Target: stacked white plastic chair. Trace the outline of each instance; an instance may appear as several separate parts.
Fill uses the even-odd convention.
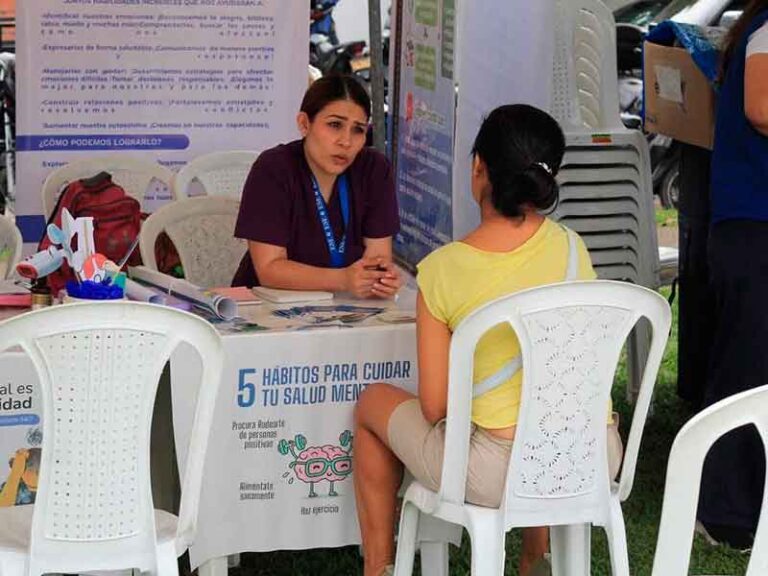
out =
[[[552,114],[567,128],[598,130],[617,130],[623,128],[619,114],[618,83],[615,22],[611,11],[599,0],[556,0],[555,43],[552,96]]]
[[[668,463],[663,505],[652,576],[688,576],[702,471],[705,458],[713,444],[726,433],[746,425],[755,425],[765,449],[768,445],[768,386],[763,386],[727,398],[707,408],[689,420],[678,433],[672,446]],[[768,502],[768,489],[763,497],[759,524],[752,549],[746,576],[761,576],[768,573],[768,521],[765,516]]]
[[[645,138],[639,131],[623,130],[603,135],[570,132],[567,136],[568,147],[558,179],[560,184],[560,201],[553,216],[581,235],[588,249],[598,278],[628,281],[649,287],[657,287],[659,264],[649,156]]]
[[[62,191],[70,183],[79,179],[92,177],[101,172],[108,172],[112,177],[112,181],[124,188],[126,193],[142,203],[147,196],[156,196],[162,194],[170,194],[170,198],[174,199],[172,184],[174,173],[164,166],[148,160],[125,155],[110,155],[74,161],[59,168],[50,173],[44,183],[42,193],[43,208],[46,218],[51,214]]]
[[[21,258],[23,242],[21,234],[14,222],[8,215],[0,215],[0,280],[11,277],[17,264]]]
[[[629,576],[626,538],[621,504],[631,492],[641,437],[671,323],[670,307],[661,296],[650,290],[623,282],[593,281],[556,284],[535,288],[498,299],[473,312],[456,329],[451,338],[445,447],[440,489],[436,494],[414,480],[406,491],[402,506],[395,575],[411,575],[418,528],[424,517],[434,517],[466,527],[472,545],[471,572],[473,576],[500,576],[504,573],[505,533],[513,527],[550,526],[553,576],[586,576],[590,574],[590,524],[606,529],[614,576]],[[470,433],[474,351],[480,338],[499,323],[509,323],[520,341],[523,367],[522,398],[503,499],[499,510],[464,503]],[[610,480],[606,441],[610,392],[623,343],[632,327],[643,316],[653,325],[653,340],[641,384],[618,483]]]
[[[250,151],[228,151],[208,154],[195,158],[179,170],[174,179],[176,198],[185,198],[189,196],[190,185],[197,181],[207,196],[224,196],[239,200],[246,180],[252,166],[258,156],[258,152]]]
[[[650,158],[647,142],[641,132],[627,129],[622,125],[619,114],[615,22],[611,11],[599,0],[557,0],[557,10],[552,101],[552,111],[566,132],[566,155],[558,179],[560,183],[560,202],[552,216],[580,234],[584,240],[599,278],[626,281],[652,288],[659,286],[659,255],[656,231]],[[639,369],[648,351],[649,334],[646,325],[641,324],[630,341],[628,397],[635,397],[642,375]]]
[[[139,244],[143,263],[149,268],[157,269],[154,250],[156,241],[161,232],[166,232],[178,252],[186,280],[203,288],[229,286],[240,262],[247,250],[247,242],[234,237],[235,224],[239,210],[239,201],[232,198],[202,196],[168,204],[155,211],[142,225]]]
[[[0,352],[19,345],[33,362],[39,381],[43,423],[43,447],[35,505],[0,508],[0,573],[4,576],[38,576],[49,573],[76,573],[128,569],[166,576],[178,576],[177,559],[195,539],[204,461],[223,362],[221,338],[210,324],[191,314],[143,303],[107,302],[63,305],[25,314],[0,323]],[[179,517],[154,509],[150,481],[150,429],[158,381],[171,354],[181,344],[192,346],[201,360],[201,383],[197,396],[194,423],[184,468],[181,472],[182,486]]]

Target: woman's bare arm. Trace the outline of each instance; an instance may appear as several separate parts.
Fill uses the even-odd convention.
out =
[[[751,55],[746,61],[745,84],[745,111],[747,118],[754,128],[763,135],[768,137],[768,54],[759,53]]]
[[[419,372],[418,395],[423,414],[428,421],[434,424],[446,417],[447,411],[449,356],[451,333],[447,325],[434,317],[429,310],[420,291],[417,298],[417,339]]]

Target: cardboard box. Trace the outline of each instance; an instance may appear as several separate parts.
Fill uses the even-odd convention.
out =
[[[715,94],[707,79],[699,69],[685,49],[646,42],[644,48],[644,84],[645,128],[648,132],[666,135],[680,141],[711,150],[713,146],[715,118]]]

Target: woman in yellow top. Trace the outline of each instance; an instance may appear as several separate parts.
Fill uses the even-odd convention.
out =
[[[437,491],[441,475],[446,416],[450,342],[452,332],[471,311],[501,296],[536,286],[564,281],[569,259],[569,233],[539,212],[554,207],[559,195],[555,177],[564,155],[565,141],[561,128],[548,114],[527,105],[509,105],[495,109],[484,121],[474,143],[470,191],[481,210],[481,224],[465,238],[442,247],[423,260],[418,267],[417,325],[419,370],[419,397],[387,384],[371,384],[361,396],[356,411],[354,444],[356,500],[364,550],[366,576],[389,574],[394,556],[393,533],[396,511],[396,496],[404,466],[424,485]],[[520,402],[522,377],[520,372],[473,400],[471,441],[466,496],[470,503],[492,507],[500,506]],[[475,350],[475,386],[491,377],[520,352],[517,340],[509,325],[498,326],[483,337]],[[548,535],[546,527],[524,529],[520,573],[525,576],[547,549]],[[578,279],[594,279],[595,275],[585,245],[577,237]]]

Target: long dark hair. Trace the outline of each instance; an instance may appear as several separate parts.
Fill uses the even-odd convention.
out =
[[[349,75],[331,74],[318,79],[307,89],[301,104],[300,111],[306,113],[311,122],[324,107],[333,102],[342,100],[351,101],[357,104],[364,110],[366,117],[370,119],[371,107],[370,99],[364,87],[353,77]]]
[[[473,145],[472,153],[480,158],[486,165],[492,189],[491,198],[495,209],[502,215],[513,218],[524,215],[523,205],[531,205],[540,210],[552,208],[558,200],[559,190],[555,177],[561,165],[565,148],[565,137],[557,121],[545,112],[529,105],[518,104],[501,106],[493,110],[483,122]]]
[[[735,50],[755,18],[762,12],[768,9],[768,0],[751,0],[744,10],[742,14],[730,30],[726,37],[721,63],[721,80],[725,79],[728,67],[733,56]]]

